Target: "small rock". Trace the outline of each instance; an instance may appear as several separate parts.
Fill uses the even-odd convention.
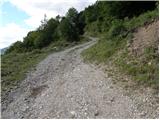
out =
[[[75,118],[76,114],[76,112],[74,111],[69,112],[71,113],[71,118]]]
[[[153,62],[148,62],[149,67],[152,63]]]
[[[113,96],[110,100],[110,102],[115,102],[113,101],[115,100]]]
[[[26,101],[29,99],[25,98],[22,100]]]
[[[88,108],[84,108],[84,111],[88,111]]]
[[[44,106],[40,106],[39,109],[42,109],[43,107]]]
[[[98,116],[99,115],[99,111],[97,110],[94,112],[94,116]]]
[[[141,115],[139,116],[144,116],[148,113],[145,112],[143,112],[139,114]]]
[[[86,111],[84,114],[87,115]]]

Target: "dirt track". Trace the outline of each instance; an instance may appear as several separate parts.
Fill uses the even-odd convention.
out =
[[[158,108],[152,105],[148,107],[143,106],[141,101],[144,101],[146,104],[149,97],[144,95],[140,96],[136,96],[141,100],[137,105],[137,101],[124,94],[123,90],[121,87],[114,84],[113,83],[111,78],[107,77],[107,74],[100,69],[95,66],[84,63],[80,55],[81,51],[89,47],[95,43],[97,39],[93,38],[93,40],[87,43],[73,47],[64,51],[55,53],[50,55],[37,66],[35,71],[30,73],[26,79],[22,83],[20,87],[9,95],[13,100],[7,107],[3,109],[2,114],[2,118],[158,118]],[[149,100],[148,104],[151,102]]]

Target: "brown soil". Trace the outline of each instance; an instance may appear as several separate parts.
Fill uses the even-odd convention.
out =
[[[152,23],[147,24],[144,26],[136,29],[135,31],[137,31],[133,34],[133,38],[129,46],[129,50],[132,54],[136,56],[140,56],[144,53],[144,49],[148,47],[154,46],[158,46],[159,34],[158,35],[159,29],[159,20],[155,19]]]

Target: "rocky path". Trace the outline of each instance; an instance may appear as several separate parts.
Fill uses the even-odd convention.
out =
[[[107,77],[107,74],[100,69],[95,66],[84,63],[80,55],[81,51],[89,47],[95,43],[97,39],[93,38],[93,40],[87,43],[73,47],[64,51],[55,53],[50,55],[37,66],[35,71],[29,73],[27,78],[23,81],[20,87],[9,95],[13,100],[7,107],[2,109],[2,118],[158,118],[158,113],[154,108],[152,111],[152,106],[148,108],[147,113],[143,113],[145,112],[138,105],[135,100],[124,94],[123,89],[113,83],[111,78]],[[146,97],[145,95],[141,97]]]

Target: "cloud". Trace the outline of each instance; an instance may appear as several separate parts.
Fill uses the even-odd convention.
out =
[[[5,26],[0,28],[0,34],[1,32],[0,39],[0,48],[2,48],[6,47],[11,44],[19,40],[23,41],[22,40],[22,39],[25,35],[26,37],[26,35],[28,31],[28,29],[22,27],[14,23],[10,23]]]
[[[72,7],[76,8],[79,11],[83,10],[86,7],[91,4],[95,2],[97,0],[87,0],[89,1],[83,0],[51,0],[10,0],[9,2],[13,5],[17,7],[19,9],[23,11],[28,15],[30,16],[29,18],[25,20],[25,23],[30,26],[34,28],[38,27],[40,24],[40,22],[43,18],[44,14],[46,14],[48,18],[54,17],[59,14],[60,16],[65,15],[68,9]]]
[[[6,47],[10,45],[12,43],[17,41],[18,40],[22,40],[27,34],[30,30],[34,30],[35,29],[41,24],[40,21],[44,18],[44,14],[46,14],[48,19],[52,17],[54,17],[58,15],[64,16],[68,10],[69,8],[73,7],[80,11],[82,10],[89,5],[93,4],[96,0],[56,0],[0,0],[0,5],[2,5],[6,2],[8,2],[15,6],[18,9],[25,12],[29,17],[27,19],[23,20],[25,25],[22,26],[14,23],[9,23],[5,25],[1,26],[3,27],[0,26],[0,34],[1,32],[0,41],[0,48]],[[4,11],[0,11],[0,17]],[[26,26],[31,29],[28,29],[24,28],[24,26]]]

